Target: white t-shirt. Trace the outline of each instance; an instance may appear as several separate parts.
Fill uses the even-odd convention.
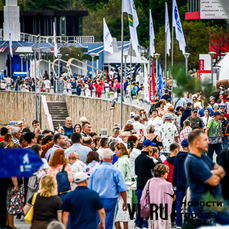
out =
[[[44,81],[44,84],[46,89],[50,89],[51,85],[50,79],[49,81],[48,79]]]
[[[155,131],[154,134],[159,135],[159,129],[160,127],[163,123],[163,119],[159,117],[157,117],[153,120],[151,117],[148,122],[148,126],[151,125],[153,125],[155,127]]]
[[[143,135],[146,136],[147,134],[145,126],[139,122],[136,122],[136,120],[133,124],[134,128],[137,133],[138,136],[140,133],[141,128],[143,131]]]

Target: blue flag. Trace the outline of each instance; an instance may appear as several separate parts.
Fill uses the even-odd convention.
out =
[[[163,81],[162,77],[161,68],[160,61],[159,63],[159,67],[158,65],[159,72],[158,70],[159,75],[158,73],[159,81],[159,92],[158,90],[159,94],[159,100],[162,98],[163,94]]]
[[[1,157],[0,166],[0,178],[5,178],[16,177],[20,178],[21,177],[29,177],[33,175],[38,170],[42,164],[42,160],[38,157],[34,151],[30,149],[15,149],[9,148],[7,149],[0,149],[0,159]]]

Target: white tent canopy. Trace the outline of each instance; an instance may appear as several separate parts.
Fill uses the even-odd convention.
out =
[[[117,63],[121,63],[121,52],[115,52],[112,54],[108,53],[110,52],[105,52],[104,55],[104,63],[106,64]],[[128,50],[125,50],[124,52],[124,56],[126,53],[128,56],[126,62],[129,63],[148,63],[148,60],[142,56],[141,55],[139,52],[139,56],[135,57],[134,56],[130,57],[128,54]],[[123,63],[125,63],[125,60],[123,56]]]
[[[225,80],[225,79],[229,80],[229,63],[228,65],[229,61],[229,53],[225,54],[227,55],[217,64],[221,67],[220,68],[219,80]]]

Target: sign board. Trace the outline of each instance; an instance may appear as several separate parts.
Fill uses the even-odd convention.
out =
[[[200,3],[200,19],[228,19],[228,17],[226,13],[219,0],[201,0]]]

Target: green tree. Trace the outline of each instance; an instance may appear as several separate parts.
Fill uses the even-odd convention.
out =
[[[82,60],[83,54],[80,48],[76,48],[74,45],[70,45],[69,47],[64,46],[60,48],[60,52],[62,55],[61,59],[66,60],[66,61],[70,59],[71,58],[75,58],[81,60]]]
[[[95,38],[95,41],[100,42],[104,41],[103,40],[103,19],[104,17],[108,26],[112,36],[117,38],[117,40],[121,40],[121,1],[111,0],[106,4],[100,3],[96,5],[96,10],[93,10],[90,12],[88,17],[84,17],[83,22],[83,34],[86,35],[91,35],[93,34]],[[128,23],[127,16],[128,15],[124,14],[124,40],[129,40],[129,28]]]
[[[29,10],[65,10],[69,3],[68,0],[47,0],[27,0],[26,5],[26,9]]]

